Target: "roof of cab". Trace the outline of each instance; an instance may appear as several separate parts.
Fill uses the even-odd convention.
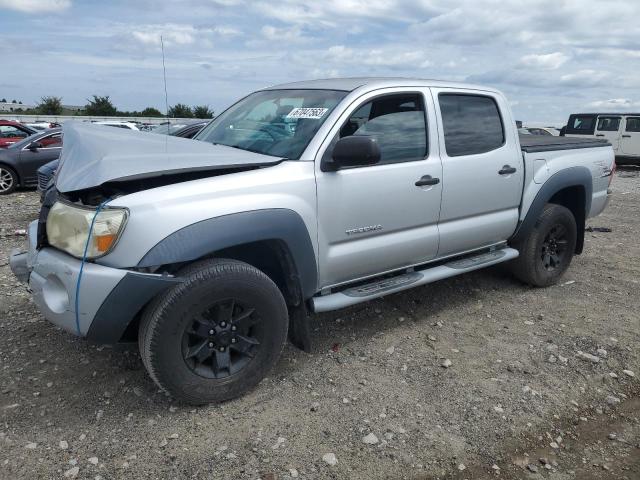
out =
[[[365,86],[369,89],[385,88],[390,87],[438,87],[461,88],[494,92],[499,92],[495,89],[483,86],[457,82],[425,79],[394,77],[352,77],[348,78],[338,78],[322,79],[301,81],[277,85],[266,88],[265,90],[290,89],[318,89],[331,90],[352,91]]]
[[[596,113],[590,112],[592,113],[573,113],[569,115],[574,116],[640,116],[640,113],[628,112],[602,112]]]

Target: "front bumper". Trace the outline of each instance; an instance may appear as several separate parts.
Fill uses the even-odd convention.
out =
[[[79,287],[78,309],[79,313],[76,319],[76,298],[81,261],[67,254],[49,247],[36,250],[37,222],[33,221],[28,227],[28,252],[14,252],[10,258],[11,269],[19,280],[28,284],[33,296],[34,302],[47,320],[76,335],[86,337],[97,343],[115,343],[119,341],[126,328],[144,306],[156,295],[180,280],[173,277],[140,273],[128,270],[102,266],[95,263],[85,262]]]

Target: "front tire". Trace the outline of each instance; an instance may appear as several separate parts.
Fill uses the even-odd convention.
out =
[[[17,174],[14,170],[4,165],[0,165],[0,195],[7,195],[13,192],[17,188],[19,181]]]
[[[577,228],[575,219],[571,211],[563,206],[555,204],[546,204],[542,213],[528,236],[513,246],[521,253],[511,264],[513,274],[523,282],[539,287],[545,287],[555,284],[568,268],[571,262],[575,249],[577,237]]]
[[[215,259],[189,266],[177,274],[185,280],[154,301],[146,308],[140,325],[139,342],[141,356],[149,374],[159,387],[181,402],[196,405],[225,401],[240,396],[257,385],[277,362],[287,337],[288,321],[287,307],[280,291],[271,279],[259,270],[245,263],[233,260]]]

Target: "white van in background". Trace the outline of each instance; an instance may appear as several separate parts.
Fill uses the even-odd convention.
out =
[[[618,164],[633,164],[640,165],[640,113],[587,113],[583,114],[571,114],[564,130],[565,136],[574,137],[582,137],[586,136],[602,138],[607,140],[612,144]]]

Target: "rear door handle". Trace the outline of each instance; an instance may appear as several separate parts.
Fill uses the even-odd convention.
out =
[[[511,165],[504,165],[501,170],[500,169],[498,173],[501,175],[506,175],[515,173],[518,170],[514,167],[509,166]]]
[[[441,180],[438,178],[434,178],[429,175],[426,175],[422,177],[417,181],[415,183],[416,186],[430,186],[438,184]]]
[[[597,134],[595,136],[599,137],[603,137],[606,135],[602,134]]]

